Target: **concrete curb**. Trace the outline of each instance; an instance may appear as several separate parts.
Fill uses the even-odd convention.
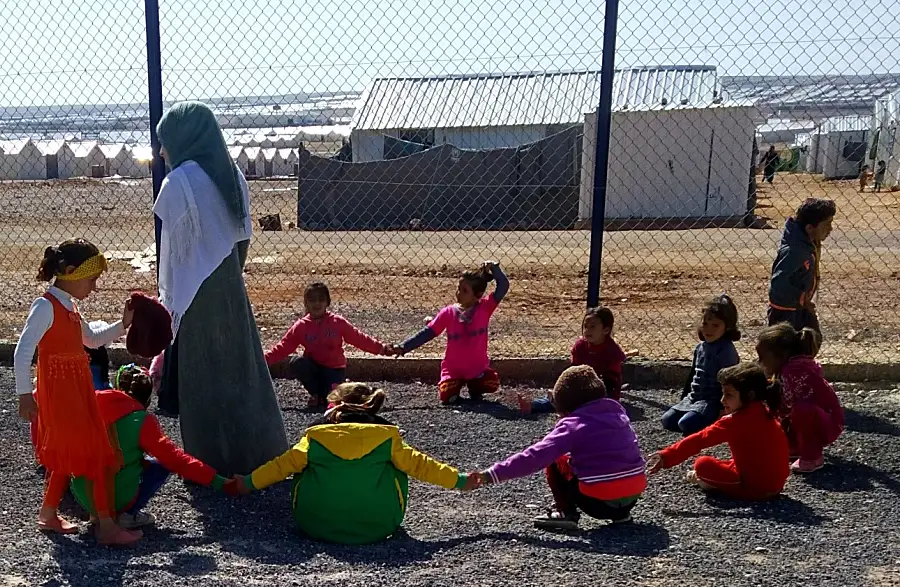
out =
[[[437,382],[440,360],[436,358],[348,358],[347,378],[368,381],[402,381],[419,380],[427,382]],[[689,375],[690,363],[686,361],[664,361],[630,360],[624,364],[623,379],[630,385],[638,387],[681,388]],[[493,365],[504,382],[530,383],[542,386],[552,386],[560,372],[568,366],[568,358],[509,358],[493,360]],[[876,381],[900,381],[900,363],[860,363],[856,364],[823,364],[825,375],[830,381],[854,383]],[[147,361],[132,357],[121,344],[109,347],[110,361],[115,366],[135,362],[147,365]],[[8,366],[12,365],[15,343],[10,341],[0,341],[0,365]],[[272,367],[273,376],[277,378],[291,378],[285,363]]]

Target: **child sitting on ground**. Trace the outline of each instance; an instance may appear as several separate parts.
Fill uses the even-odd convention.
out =
[[[824,378],[821,367],[814,358],[818,351],[820,338],[816,332],[809,327],[797,333],[789,324],[783,323],[764,329],[758,337],[757,351],[760,363],[769,375],[780,379],[782,392],[781,409],[782,425],[786,432],[792,457],[798,457],[790,466],[793,473],[810,473],[824,467],[824,448],[837,440],[844,428],[844,413],[834,389]]]
[[[446,307],[438,313],[424,329],[394,348],[396,354],[406,354],[422,346],[447,331],[447,346],[441,365],[441,373],[439,385],[439,398],[442,404],[447,405],[458,401],[462,388],[466,386],[472,399],[479,400],[484,394],[497,392],[500,385],[499,375],[490,368],[490,360],[488,356],[488,330],[491,317],[505,296],[509,288],[508,280],[498,264],[493,262],[485,262],[479,270],[466,271],[459,280],[456,295],[457,303]],[[493,280],[497,282],[495,291],[489,296],[484,296],[488,283]]]
[[[779,248],[772,267],[769,295],[768,326],[787,321],[797,330],[809,327],[821,333],[814,300],[819,283],[822,242],[830,235],[836,210],[835,201],[809,198],[799,207],[795,217],[787,219]]]
[[[284,360],[302,346],[304,350],[303,355],[290,358],[290,369],[309,393],[308,408],[323,408],[327,405],[326,397],[335,386],[345,381],[346,359],[343,348],[345,342],[363,351],[377,355],[388,355],[393,354],[390,348],[381,342],[357,329],[345,318],[329,311],[331,300],[329,289],[324,283],[317,282],[309,285],[304,292],[305,315],[294,323],[281,340],[264,355],[269,367]]]
[[[674,467],[703,450],[727,442],[733,457],[727,461],[707,456],[698,457],[687,477],[688,481],[707,491],[719,491],[733,498],[748,500],[763,500],[779,495],[789,475],[787,441],[776,417],[780,402],[780,390],[777,383],[770,383],[762,369],[750,362],[720,370],[717,378],[723,387],[722,402],[727,414],[715,423],[701,431],[691,435],[652,456],[649,460],[649,473],[654,474],[663,468]]]
[[[607,397],[603,383],[591,367],[584,365],[567,368],[558,379],[552,392],[552,402],[560,418],[552,431],[536,444],[480,473],[473,474],[477,486],[523,477],[544,469],[555,504],[546,515],[535,518],[534,523],[538,528],[559,529],[577,529],[580,511],[592,518],[620,523],[631,520],[631,511],[646,487],[645,465],[634,430],[624,409],[619,403]]]
[[[612,311],[607,307],[589,308],[582,321],[582,335],[574,345],[571,351],[571,366],[586,365],[592,367],[603,382],[609,399],[619,401],[622,387],[622,365],[626,358],[625,354],[612,337],[614,318]],[[531,401],[519,394],[518,400],[521,411],[526,414],[534,412],[553,412],[552,400],[548,397]]]
[[[132,364],[119,368],[115,380],[115,389],[98,390],[96,394],[102,419],[110,431],[110,438],[115,439],[115,450],[121,455],[122,465],[114,474],[111,510],[117,513],[117,523],[121,528],[133,529],[153,524],[156,518],[142,510],[167,481],[170,471],[192,482],[221,489],[226,481],[210,467],[187,454],[164,435],[155,416],[147,411],[152,393],[152,383],[145,369]],[[97,513],[86,477],[75,477],[71,483],[71,492],[76,499],[92,516]]]
[[[314,539],[345,544],[363,544],[381,541],[399,530],[408,506],[408,476],[449,489],[472,489],[466,475],[415,450],[404,443],[397,426],[377,415],[385,400],[385,393],[362,383],[342,383],[327,397],[333,405],[319,421],[309,428],[293,448],[244,477],[237,476],[237,488],[242,493],[265,488],[293,475],[291,496],[294,519],[302,532]]]
[[[720,417],[722,408],[721,400],[722,388],[716,377],[720,370],[738,363],[739,358],[734,342],[739,340],[741,336],[738,326],[738,312],[731,298],[726,295],[721,295],[707,303],[703,310],[702,321],[697,333],[701,341],[694,350],[691,372],[680,402],[667,411],[662,418],[662,424],[665,429],[687,435],[697,432],[716,421]]]

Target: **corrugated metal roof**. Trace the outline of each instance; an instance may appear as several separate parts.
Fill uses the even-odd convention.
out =
[[[854,131],[863,131],[872,129],[872,116],[845,116],[843,117],[835,117],[824,119],[818,129],[819,134],[820,133]]]
[[[351,126],[363,130],[418,128],[445,128],[530,125],[541,124],[573,124],[582,122],[585,113],[595,110],[599,101],[600,71],[576,71],[572,72],[469,75],[425,78],[390,78],[376,79],[364,94]],[[662,66],[617,70],[614,82],[614,109],[670,104],[706,106],[719,99],[715,66]]]

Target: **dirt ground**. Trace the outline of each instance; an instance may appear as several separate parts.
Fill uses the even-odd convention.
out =
[[[753,338],[764,322],[768,274],[784,220],[807,197],[835,198],[840,213],[825,249],[818,305],[827,342],[820,357],[827,362],[896,361],[900,356],[900,319],[893,307],[900,271],[900,193],[859,194],[854,181],[826,182],[809,174],[779,175],[774,185],[760,187],[758,212],[768,228],[718,228],[702,226],[676,230],[607,232],[604,239],[602,298],[617,313],[616,336],[624,348],[647,358],[687,358],[696,341],[694,330],[702,300],[723,291],[736,299],[746,337],[738,346],[744,356],[752,356]],[[292,181],[252,181],[253,217],[280,212],[286,231],[256,233],[247,268],[247,284],[265,342],[279,338],[302,308],[302,289],[308,281],[322,279],[331,285],[335,309],[372,334],[392,343],[419,329],[442,306],[452,301],[457,273],[486,259],[498,259],[513,280],[510,294],[493,321],[491,351],[494,356],[549,356],[565,354],[579,331],[580,316],[584,307],[590,233],[585,231],[476,232],[308,232],[286,227],[296,216],[296,184]],[[82,305],[89,319],[114,319],[129,288],[155,289],[153,266],[127,260],[137,252],[153,248],[150,180],[109,179],[0,183],[0,338],[15,339],[32,301],[42,288],[33,278],[44,247],[74,235],[89,238],[117,258],[101,284],[104,289]],[[423,349],[423,354],[440,354],[441,346],[436,342]]]

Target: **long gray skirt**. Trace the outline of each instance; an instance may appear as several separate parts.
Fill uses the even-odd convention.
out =
[[[244,283],[242,269],[248,243],[242,241],[204,282],[182,319],[176,339],[171,349],[172,361],[167,357],[163,385],[177,400],[182,438],[185,451],[216,469],[221,475],[246,474],[284,452],[288,447],[281,411],[278,404]]]

